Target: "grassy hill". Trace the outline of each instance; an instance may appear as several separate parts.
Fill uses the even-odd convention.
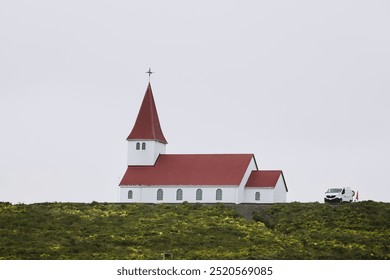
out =
[[[335,206],[318,203],[292,203],[269,206],[240,205],[236,206],[191,204],[185,203],[177,205],[114,204],[100,203],[85,204],[69,203],[48,203],[27,205],[21,204],[0,203],[0,259],[161,259],[164,252],[169,252],[173,259],[390,259],[390,204],[369,201]],[[251,219],[245,218],[239,212],[254,212]]]

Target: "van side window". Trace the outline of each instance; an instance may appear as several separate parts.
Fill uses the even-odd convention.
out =
[[[345,194],[345,189],[343,189],[342,192],[342,194]]]

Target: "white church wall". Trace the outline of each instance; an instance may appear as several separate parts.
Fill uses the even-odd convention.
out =
[[[237,190],[236,200],[235,203],[241,203],[245,201],[245,186],[248,180],[250,175],[253,170],[257,170],[256,164],[254,158],[253,156],[242,179],[238,189]]]
[[[268,187],[270,188],[263,188],[265,187],[257,188],[251,187],[249,188],[245,188],[245,193],[243,202],[246,203],[273,203],[274,201],[274,188]],[[256,200],[256,192],[260,192],[260,200]]]
[[[141,188],[139,187],[134,187],[128,188],[120,187],[120,192],[119,190],[120,196],[120,202],[138,202],[142,201]],[[129,191],[133,192],[132,193],[132,197],[130,200],[128,196]]]
[[[224,203],[236,203],[236,194],[237,186],[164,186],[142,187],[136,186],[120,187],[120,202],[127,203],[133,203],[137,202],[148,203],[181,203],[185,201],[192,203],[215,203],[219,202]],[[177,189],[182,189],[182,200],[176,200]],[[163,189],[163,196],[162,200],[157,200],[157,193],[159,189]],[[222,192],[222,200],[216,200],[216,193],[219,188]],[[202,189],[202,200],[197,200],[197,189]],[[128,193],[130,189],[133,195],[133,199],[128,199]]]
[[[286,193],[287,195],[286,189],[282,175],[280,175],[280,176],[275,187],[274,192],[274,198],[273,198],[275,202],[286,202]]]
[[[166,144],[157,141],[145,140],[128,140],[128,165],[154,165],[157,158],[160,154],[165,154],[166,148]],[[145,149],[143,149],[143,143],[145,143]],[[137,145],[139,142],[139,149],[137,149]]]
[[[229,186],[193,186],[189,187],[177,186],[167,186],[149,187],[129,186],[129,187],[120,187],[120,202],[125,203],[133,203],[137,202],[148,203],[181,203],[185,201],[192,203],[215,203],[219,202],[224,203],[236,203],[236,195],[237,187]],[[242,199],[239,203],[263,203],[286,202],[286,194],[283,179],[280,177],[275,188],[245,188]],[[179,188],[183,191],[182,200],[176,200],[176,193]],[[157,200],[157,193],[158,189],[163,189],[163,200]],[[197,189],[202,189],[202,200],[196,200],[196,193]],[[222,189],[222,200],[216,200],[216,193],[217,189]],[[255,200],[256,192],[260,192],[260,200]],[[132,199],[128,199],[128,191],[132,190]]]

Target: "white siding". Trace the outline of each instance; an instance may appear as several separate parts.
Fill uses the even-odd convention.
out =
[[[256,164],[254,159],[253,156],[243,177],[239,186],[237,190],[237,195],[235,203],[241,203],[245,201],[245,186],[248,180],[250,175],[253,170],[257,170]]]
[[[274,188],[267,188],[261,187],[263,188],[257,188],[252,187],[248,188],[245,188],[245,194],[243,202],[246,203],[273,203],[274,201]],[[255,200],[255,196],[256,192],[260,192],[260,200]]]
[[[165,154],[166,150],[166,144],[157,141],[145,140],[128,140],[128,156],[127,165],[154,165],[157,158],[160,154]],[[145,143],[146,149],[142,151],[142,143]],[[140,150],[135,149],[138,142],[140,145]]]
[[[286,187],[284,183],[284,181],[282,176],[281,174],[274,189],[274,196],[273,198],[274,202],[286,202]]]
[[[225,203],[236,203],[236,192],[237,186],[156,186],[150,187],[130,186],[125,187],[120,187],[120,202],[130,203],[134,202],[151,203],[181,203],[185,201],[192,203],[214,203],[218,202]],[[182,189],[183,193],[183,199],[178,201],[176,199],[176,193],[178,189]],[[163,192],[163,200],[157,200],[157,190],[162,188]],[[196,193],[197,189],[202,189],[202,200],[196,200]],[[217,189],[222,189],[222,200],[216,200],[216,193]],[[133,199],[129,200],[128,197],[128,193],[129,189],[133,191]]]

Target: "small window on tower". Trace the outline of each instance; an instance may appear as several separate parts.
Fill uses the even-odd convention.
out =
[[[255,195],[255,199],[256,201],[260,201],[260,192],[256,192]]]
[[[142,150],[145,150],[146,148],[146,143],[144,141],[142,144]]]
[[[140,150],[140,143],[138,141],[136,144],[136,150]]]

